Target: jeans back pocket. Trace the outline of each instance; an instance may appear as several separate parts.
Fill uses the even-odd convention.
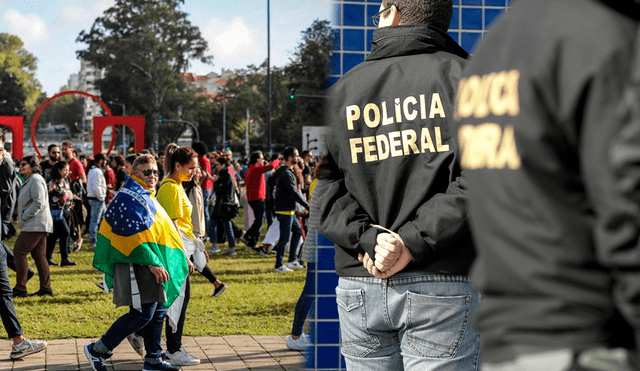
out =
[[[365,295],[364,290],[359,289],[351,290],[346,290],[336,287],[336,299],[338,306],[341,334],[341,350],[342,354],[357,357],[365,357],[380,346],[380,342],[378,338],[368,332],[366,324]]]

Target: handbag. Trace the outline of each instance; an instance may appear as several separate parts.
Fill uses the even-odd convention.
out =
[[[60,221],[64,219],[64,214],[62,209],[51,209],[51,214],[54,221]]]

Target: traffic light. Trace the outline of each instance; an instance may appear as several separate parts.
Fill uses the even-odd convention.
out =
[[[290,91],[290,99],[293,99],[291,100],[295,99],[295,88],[291,88]]]
[[[161,124],[163,120],[160,118],[159,120],[158,118],[158,122],[157,120],[158,124]]]

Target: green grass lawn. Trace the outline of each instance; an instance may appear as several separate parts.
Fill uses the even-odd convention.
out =
[[[299,270],[289,273],[274,273],[275,255],[261,256],[246,248],[241,242],[236,248],[238,254],[233,257],[213,255],[208,265],[219,278],[228,285],[228,289],[219,297],[213,298],[211,294],[214,286],[196,271],[191,277],[191,295],[184,332],[188,336],[219,336],[235,334],[266,335],[281,335],[290,333],[295,305],[304,284],[306,270]],[[118,317],[126,312],[128,308],[115,308],[112,302],[112,294],[106,294],[95,286],[94,282],[102,279],[101,273],[91,266],[93,252],[88,249],[88,237],[79,252],[70,254],[71,259],[78,262],[78,266],[64,267],[51,266],[51,281],[55,297],[14,298],[17,312],[26,335],[33,338],[49,339],[95,337],[101,336]],[[37,274],[28,282],[28,293],[34,293],[39,287]],[[15,285],[15,272],[9,270],[10,282]],[[29,266],[36,271],[34,261],[29,258]],[[52,260],[60,262],[60,255],[55,253]],[[15,237],[8,244],[12,249]],[[226,249],[226,245],[220,245],[222,250]]]

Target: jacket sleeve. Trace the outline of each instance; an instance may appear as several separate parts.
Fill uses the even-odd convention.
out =
[[[35,178],[30,182],[28,189],[24,189],[24,191],[28,191],[30,197],[34,200],[29,205],[29,206],[22,211],[21,216],[22,220],[26,221],[32,218],[36,215],[38,211],[44,208],[46,203],[47,197],[47,190],[46,185],[42,179]]]
[[[463,172],[450,184],[444,193],[440,193],[435,195],[427,201],[417,210],[415,218],[401,227],[398,231],[405,245],[412,254],[416,262],[420,263],[426,260],[435,253],[443,250],[450,246],[460,237],[469,234],[467,218],[467,191],[466,178]]]
[[[320,211],[319,225],[317,228],[319,232],[337,245],[344,249],[362,253],[367,252],[372,259],[375,255],[374,248],[378,232],[377,228],[372,227],[373,222],[358,202],[347,190],[344,184],[344,180],[336,180],[324,186],[319,194],[314,194],[314,197],[318,197],[318,201],[320,205]]]
[[[598,261],[610,269],[613,280],[612,291],[614,303],[629,324],[635,329],[636,341],[640,341],[640,109],[638,105],[640,97],[640,65],[637,58],[632,83],[625,89],[629,75],[625,73],[630,67],[624,64],[631,58],[624,55],[614,55],[589,82],[590,89],[586,92],[585,124],[582,130],[581,163],[584,169],[587,191],[594,205],[596,219],[595,223],[596,251]],[[615,119],[622,115],[622,119],[617,125]]]
[[[306,209],[309,209],[309,205],[301,196],[297,191],[295,184],[295,176],[292,172],[288,171],[281,176],[286,176],[286,181],[281,184],[284,184],[287,192],[295,201],[301,205]]]

